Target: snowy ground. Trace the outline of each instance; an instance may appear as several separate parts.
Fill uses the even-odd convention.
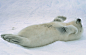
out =
[[[82,22],[84,29],[83,35],[81,39],[73,41],[66,42],[60,41],[54,42],[54,43],[43,47],[35,48],[25,48],[15,44],[9,43],[5,41],[0,37],[0,55],[86,55],[86,32],[85,34],[86,26],[86,0],[0,0],[0,35],[4,33],[10,33],[17,34],[18,32],[18,31],[27,26],[33,25],[34,24],[38,24],[52,21],[56,16],[62,15],[67,17],[68,18],[66,22],[70,21],[78,17],[82,19]]]

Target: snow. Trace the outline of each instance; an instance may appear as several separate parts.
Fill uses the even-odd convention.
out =
[[[19,31],[20,30],[25,27],[28,26],[36,24],[39,24],[48,22],[52,21],[55,17],[61,15],[62,17],[62,15],[67,17],[67,21],[65,22],[68,22],[72,20],[77,18],[81,18],[82,19],[82,23],[83,25],[84,31],[82,35],[82,38],[78,40],[65,42],[63,41],[57,41],[49,45],[41,47],[35,48],[25,48],[21,46],[4,41],[0,36],[0,55],[86,55],[86,38],[85,34],[86,34],[85,32],[86,28],[86,0],[0,0],[0,35],[4,33],[8,33],[17,34]]]

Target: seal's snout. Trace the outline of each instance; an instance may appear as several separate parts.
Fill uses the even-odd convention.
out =
[[[81,22],[81,19],[79,18],[78,17],[77,22]]]

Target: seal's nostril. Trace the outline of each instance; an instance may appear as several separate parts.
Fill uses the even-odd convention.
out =
[[[81,22],[81,19],[77,19],[78,22]]]

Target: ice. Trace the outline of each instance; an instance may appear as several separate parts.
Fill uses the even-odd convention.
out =
[[[67,17],[67,21],[65,22],[68,22],[72,20],[77,18],[81,18],[82,20],[83,28],[84,26],[84,31],[81,39],[73,41],[63,42],[65,41],[57,41],[53,43],[46,46],[35,48],[25,48],[21,46],[4,41],[0,36],[0,55],[86,55],[86,37],[85,33],[86,35],[85,29],[86,31],[86,0],[59,0],[0,0],[0,35],[4,33],[9,33],[16,34],[23,28],[27,26],[30,26],[31,25],[44,23],[52,21],[55,17],[61,15],[61,16],[65,16]]]

